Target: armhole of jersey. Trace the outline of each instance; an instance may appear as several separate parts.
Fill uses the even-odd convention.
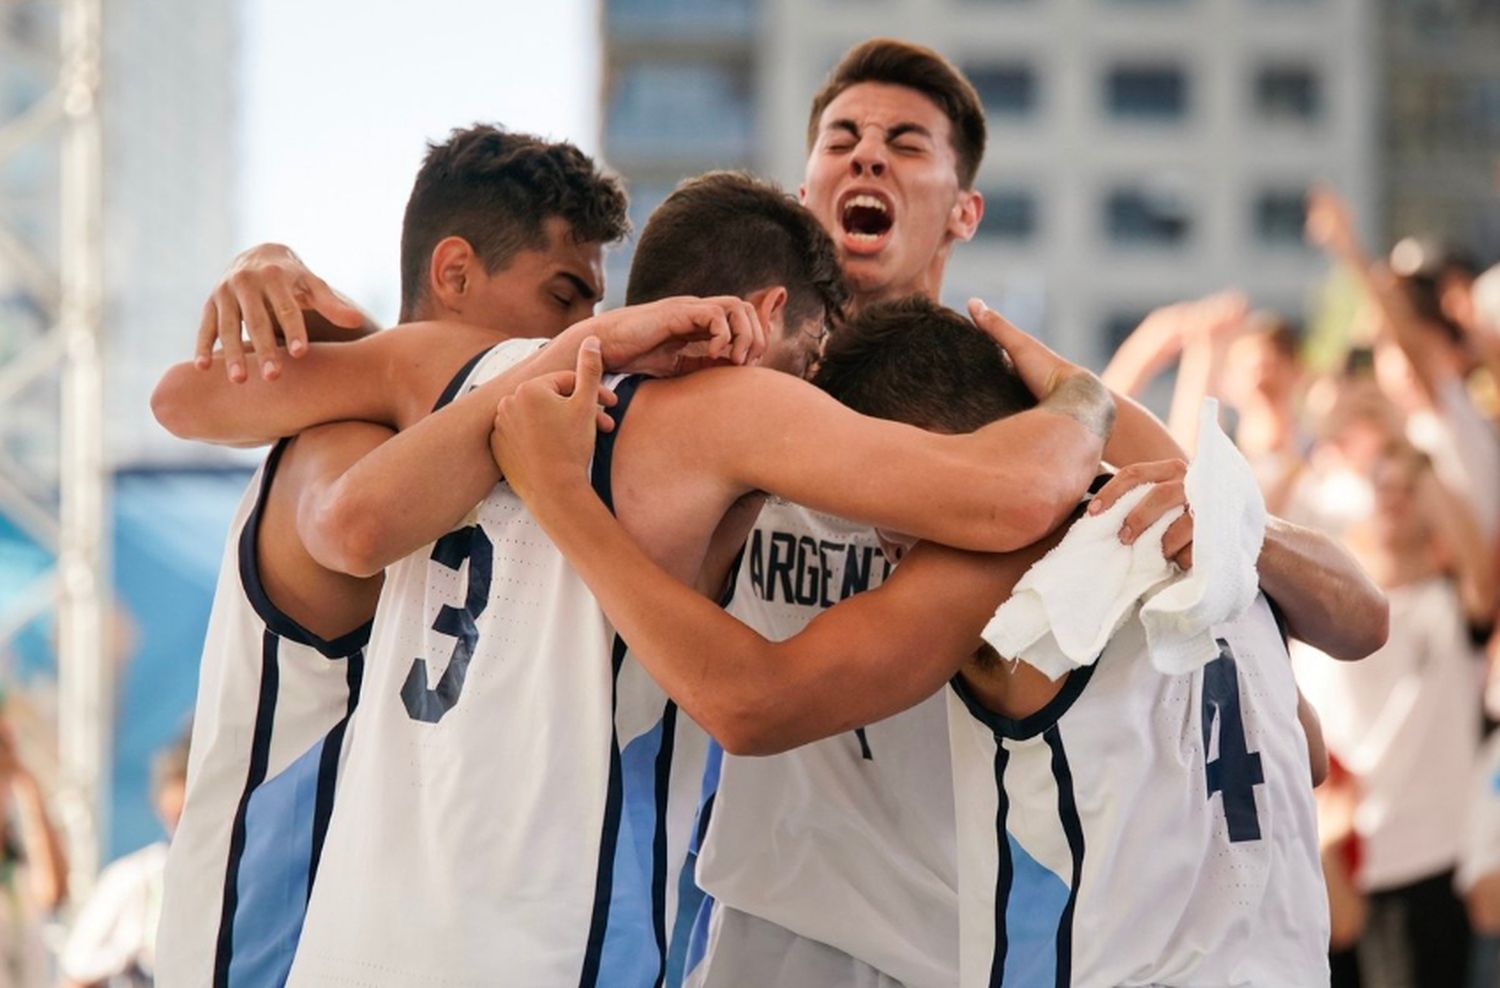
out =
[[[1274,620],[1282,643],[1285,648],[1289,648],[1290,638],[1287,621],[1284,612],[1275,600],[1268,594],[1264,594],[1267,605]]]
[[[613,390],[617,398],[616,404],[605,411],[615,424],[611,432],[598,434],[591,470],[591,479],[594,489],[612,515],[615,510],[613,501],[611,473],[615,441],[619,434],[624,418],[640,384],[648,379],[640,374],[621,378],[615,383]]]
[[[459,394],[464,384],[478,365],[495,347],[491,346],[482,350],[467,361],[456,373],[443,390],[433,407],[432,412],[437,411],[454,401]]]
[[[258,558],[258,533],[263,512],[277,468],[290,440],[281,438],[273,447],[263,467],[255,504],[240,532],[238,543],[238,562],[242,588],[251,606],[270,631],[279,636],[313,648],[328,658],[343,658],[358,652],[367,644],[373,620],[333,640],[327,640],[308,630],[282,611],[271,601],[264,588],[259,571]]]
[[[967,686],[960,673],[950,679],[950,686],[962,701],[972,716],[991,729],[996,736],[1019,741],[1034,738],[1055,725],[1082,694],[1097,667],[1097,663],[1084,666],[1069,672],[1067,681],[1056,695],[1038,711],[1024,718],[1017,719],[1005,717],[986,708]]]

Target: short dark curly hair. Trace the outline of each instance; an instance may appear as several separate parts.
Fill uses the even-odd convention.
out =
[[[788,330],[820,314],[832,324],[841,321],[848,294],[833,241],[811,213],[775,185],[743,172],[718,170],[685,181],[651,214],[639,236],[626,290],[626,304],[643,303],[678,295],[745,295],[770,286],[783,286],[788,292],[786,320]]]
[[[868,305],[828,340],[813,383],[850,408],[868,416],[898,421],[946,433],[968,433],[1003,417],[1034,407],[1037,402],[998,343],[963,315],[920,295]]]
[[[986,119],[981,99],[971,82],[946,58],[932,49],[891,38],[874,38],[851,48],[834,68],[811,102],[806,144],[810,152],[816,142],[822,115],[832,101],[849,88],[860,83],[882,83],[904,87],[921,93],[937,105],[950,122],[950,142],[955,152],[959,185],[964,189],[972,189],[984,155],[987,139]]]
[[[426,273],[433,249],[444,239],[454,235],[467,240],[490,273],[502,269],[519,250],[545,247],[544,221],[555,216],[567,221],[575,241],[609,243],[622,239],[629,230],[626,196],[618,180],[600,171],[594,161],[569,142],[548,142],[530,134],[508,132],[497,126],[478,124],[466,129],[455,129],[445,142],[430,145],[405,209],[401,242],[402,320],[412,320],[426,290]]]

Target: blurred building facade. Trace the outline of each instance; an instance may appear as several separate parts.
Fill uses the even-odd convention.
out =
[[[720,0],[702,5],[680,0],[605,0],[604,149],[609,162],[630,179],[638,222],[678,179],[708,167],[747,166],[795,188],[802,175],[809,99],[843,50],[866,37],[890,34],[933,46],[962,67],[978,88],[988,110],[991,141],[977,185],[986,194],[986,218],[974,242],[956,249],[947,276],[950,305],[978,293],[1074,357],[1099,366],[1144,312],[1164,302],[1236,285],[1261,305],[1298,313],[1325,269],[1301,240],[1302,196],[1310,183],[1325,178],[1343,190],[1371,235],[1379,195],[1376,58],[1378,9],[1362,0],[872,0]],[[626,257],[614,260],[620,286]]]
[[[1495,0],[1386,0],[1382,14],[1381,63],[1384,72],[1381,147],[1383,174],[1381,202],[1388,238],[1431,233],[1475,253],[1481,264],[1500,260],[1500,3]]]

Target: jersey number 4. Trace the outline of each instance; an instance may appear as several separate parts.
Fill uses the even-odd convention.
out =
[[[456,573],[466,560],[469,566],[464,608],[442,605],[431,630],[456,639],[450,658],[435,687],[429,686],[428,661],[420,656],[414,660],[401,689],[401,699],[411,719],[435,724],[456,704],[463,689],[469,664],[473,656],[478,636],[476,621],[483,612],[488,601],[492,575],[493,545],[480,526],[469,526],[449,533],[435,544],[431,559]]]
[[[1205,759],[1208,759],[1214,724],[1218,723],[1218,757],[1206,761],[1207,796],[1211,800],[1215,793],[1221,793],[1230,842],[1256,841],[1261,838],[1253,786],[1265,783],[1260,754],[1248,751],[1241,709],[1236,662],[1227,642],[1218,640],[1219,656],[1204,668],[1202,695],[1202,728]]]

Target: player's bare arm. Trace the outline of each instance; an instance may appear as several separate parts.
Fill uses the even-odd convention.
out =
[[[348,344],[311,344],[305,357],[288,363],[275,382],[256,376],[236,385],[222,371],[226,356],[213,357],[211,371],[200,370],[193,361],[176,364],[165,373],[152,396],[152,410],[158,421],[178,438],[233,445],[264,444],[317,425],[349,419],[398,427],[415,421],[429,410],[453,375],[472,357],[500,340],[494,332],[461,323],[414,323]]]
[[[667,692],[732,754],[772,754],[870,723],[905,709],[937,691],[973,653],[982,629],[1028,566],[1054,543],[1053,539],[1006,556],[990,556],[929,544],[919,545],[881,587],[848,599],[820,615],[801,633],[780,643],[769,641],[656,564],[601,502],[584,474],[594,447],[592,385],[598,373],[581,364],[576,378],[534,379],[497,408],[491,446],[510,483],[587,584],[632,650]]]
[[[307,430],[287,442],[269,489],[257,532],[257,553],[260,577],[268,596],[280,610],[323,639],[335,640],[359,627],[372,616],[381,586],[381,577],[358,578],[330,569],[317,561],[327,553],[318,540],[326,536],[313,521],[319,516],[331,487],[350,466],[395,434],[387,427],[361,422],[340,422]]]
[[[352,466],[330,489],[314,522],[325,535],[317,540],[320,562],[354,576],[374,573],[453,529],[501,478],[486,447],[496,403],[526,380],[571,368],[585,339],[599,339],[603,366],[664,374],[689,368],[700,360],[742,362],[758,359],[766,339],[754,308],[738,298],[683,298],[624,308],[575,325],[530,357],[410,428]],[[595,387],[595,401],[607,405],[615,402],[613,392]],[[612,424],[601,412],[597,423],[606,430]],[[443,471],[431,470],[432,463],[446,464]]]

